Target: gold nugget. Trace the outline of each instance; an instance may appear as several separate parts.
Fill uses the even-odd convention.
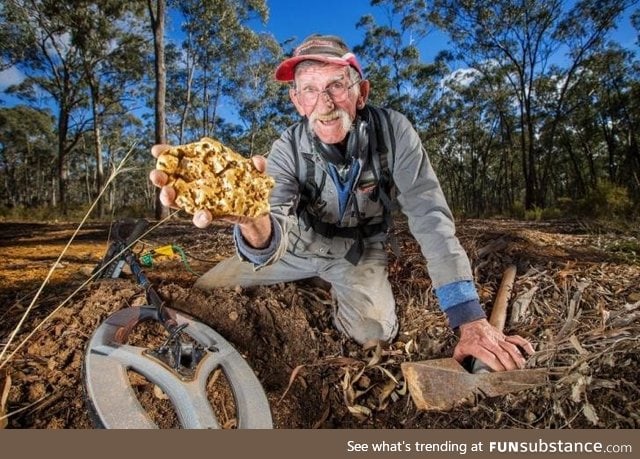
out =
[[[167,185],[173,186],[177,193],[176,204],[182,209],[191,214],[203,209],[208,209],[214,218],[230,216],[244,216],[254,218],[269,212],[269,195],[275,180],[256,169],[251,159],[245,158],[212,138],[203,138],[198,142],[172,147],[164,152],[157,158],[156,169],[165,172],[169,178]]]

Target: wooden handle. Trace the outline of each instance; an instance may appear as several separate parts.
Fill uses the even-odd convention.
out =
[[[506,323],[507,309],[516,274],[517,269],[515,265],[508,266],[503,275],[501,283],[497,293],[489,320],[492,325],[502,332]],[[478,359],[474,359],[471,371],[473,373],[486,373],[491,372],[490,367]]]
[[[506,322],[507,310],[517,270],[516,265],[509,265],[505,271],[500,286],[496,295],[489,322],[500,331],[503,331]]]

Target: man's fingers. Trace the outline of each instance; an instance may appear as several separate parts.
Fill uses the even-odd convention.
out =
[[[266,168],[267,161],[265,157],[264,156],[256,155],[251,158],[256,169],[260,172],[265,172]]]
[[[505,340],[500,341],[476,343],[472,346],[458,346],[455,348],[453,358],[462,363],[466,357],[471,356],[481,361],[494,371],[516,370],[525,366],[526,361],[517,345]]]
[[[200,210],[195,213],[192,220],[194,225],[199,228],[205,228],[212,223],[212,216],[209,211],[205,209],[206,210]]]
[[[473,354],[469,354],[487,366],[493,371],[503,371],[509,369],[504,366],[501,360],[492,352],[484,348],[477,348]],[[454,351],[454,358],[461,363],[466,356],[462,357],[461,355],[456,356]]]
[[[506,336],[484,319],[464,324],[460,327],[461,333],[460,341],[454,350],[454,358],[461,362],[466,356],[472,356],[482,361],[494,371],[512,370],[524,367],[526,363],[525,354],[530,355],[535,352],[530,342],[518,335]]]
[[[505,368],[511,370],[523,368],[526,362],[525,358],[522,355],[519,348],[513,344],[507,341],[503,341],[499,343],[503,351],[498,354],[501,361]]]
[[[160,155],[162,153],[168,149],[170,148],[170,146],[165,144],[157,144],[153,146],[152,145],[151,152],[153,156],[153,157],[158,158]]]
[[[149,177],[151,182],[157,187],[162,187],[167,183],[168,179],[168,177],[166,173],[162,171],[154,169],[150,172]]]
[[[176,192],[174,188],[167,186],[162,186],[159,196],[161,202],[164,206],[169,207],[175,208],[176,206],[175,202],[176,196]]]
[[[521,348],[528,355],[533,355],[535,352],[535,350],[530,342],[524,338],[518,335],[512,335],[507,337],[506,335],[505,340]]]

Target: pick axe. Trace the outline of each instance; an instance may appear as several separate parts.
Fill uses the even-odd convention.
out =
[[[445,411],[474,400],[479,395],[490,397],[500,396],[545,384],[547,379],[547,369],[527,369],[493,372],[483,363],[476,360],[471,371],[467,371],[458,361],[452,358],[445,358],[432,360],[401,363],[401,368],[413,401],[419,410],[436,410]],[[508,302],[516,275],[516,267],[512,265],[506,269],[494,303],[489,322],[499,330],[503,330],[506,320]]]

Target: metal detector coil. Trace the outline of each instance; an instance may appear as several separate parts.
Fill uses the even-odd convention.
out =
[[[272,428],[272,418],[267,398],[259,381],[249,365],[231,344],[211,328],[185,314],[168,308],[145,274],[136,255],[131,248],[144,233],[149,224],[145,219],[130,221],[124,220],[114,225],[114,236],[103,259],[93,271],[97,279],[119,278],[125,263],[129,266],[138,284],[144,288],[148,305],[122,309],[108,317],[95,331],[86,348],[84,366],[84,379],[88,404],[96,425],[107,428],[124,429],[148,429],[157,427],[138,400],[130,383],[127,370],[135,371],[160,388],[168,397],[174,408],[181,426],[188,429],[205,428],[217,429],[221,427],[206,395],[207,383],[211,374],[219,368],[223,371],[234,395],[238,428]],[[127,345],[127,339],[134,328],[144,321],[156,321],[163,326],[168,335],[164,344],[154,349]]]
[[[231,344],[211,328],[175,310],[165,308],[164,313],[172,317],[183,332],[197,342],[197,346],[189,345],[182,350],[181,359],[193,359],[194,348],[200,349],[194,366],[182,361],[182,367],[194,367],[189,375],[177,371],[155,352],[148,349],[126,344],[127,338],[136,325],[148,320],[158,320],[158,308],[145,306],[125,308],[114,313],[97,328],[89,342],[85,353],[84,372],[87,397],[96,425],[112,429],[151,429],[158,428],[138,400],[130,383],[127,370],[138,372],[161,389],[168,397],[174,408],[182,429],[217,429],[221,427],[206,394],[206,387],[209,376],[218,368],[222,369],[233,392],[237,409],[237,426],[241,429],[268,429],[273,427],[269,404],[261,384],[245,360]]]

